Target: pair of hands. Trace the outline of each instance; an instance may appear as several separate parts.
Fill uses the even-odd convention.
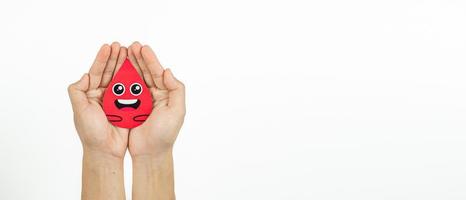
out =
[[[123,159],[128,148],[132,159],[145,158],[155,158],[161,154],[171,151],[176,138],[183,123],[185,114],[185,91],[183,83],[176,79],[170,69],[163,69],[152,49],[148,46],[135,42],[127,48],[115,42],[110,45],[105,44],[100,49],[88,73],[84,74],[80,80],[70,85],[68,89],[73,109],[75,126],[81,140],[85,155],[89,154],[112,158]],[[121,66],[126,57],[128,58],[143,78],[153,97],[153,109],[150,115],[142,125],[131,129],[127,129],[113,126],[107,119],[102,107],[102,100],[105,89]]]

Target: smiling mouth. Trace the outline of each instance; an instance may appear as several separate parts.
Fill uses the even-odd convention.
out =
[[[116,107],[119,109],[125,108],[127,107],[137,109],[141,103],[139,99],[116,99],[114,102]]]

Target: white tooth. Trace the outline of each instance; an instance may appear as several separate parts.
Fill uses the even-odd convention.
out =
[[[121,104],[130,105],[128,104],[133,104],[137,102],[137,99],[118,99],[117,101]]]

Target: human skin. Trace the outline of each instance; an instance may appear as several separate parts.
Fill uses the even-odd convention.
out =
[[[125,199],[123,175],[123,161],[128,147],[133,160],[133,199],[174,199],[172,148],[177,135],[182,125],[185,113],[184,92],[184,85],[174,77],[170,70],[163,69],[149,46],[142,46],[137,42],[132,45],[130,51],[115,42],[110,45],[105,44],[101,47],[89,72],[83,75],[81,79],[68,87],[69,94],[73,109],[75,126],[82,143],[83,149],[82,199]],[[127,129],[116,127],[109,123],[101,106],[104,92],[110,81],[127,56],[143,77],[154,98],[154,107],[152,113],[143,125],[133,129]]]
[[[127,147],[129,130],[116,127],[109,123],[103,110],[101,104],[104,91],[110,81],[117,66],[121,65],[127,55],[127,49],[116,42],[111,45],[104,44],[100,49],[88,73],[84,74],[80,80],[70,85],[68,90],[73,109],[75,126],[83,147],[82,195],[82,199],[124,199],[125,195],[123,177],[123,160]]]
[[[128,147],[133,163],[133,180],[132,195],[133,199],[175,199],[174,186],[173,161],[172,152],[174,143],[183,123],[186,111],[185,102],[185,88],[182,82],[176,79],[170,69],[164,69],[158,60],[152,49],[146,45],[142,46],[139,42],[134,42],[128,49],[128,56],[131,62],[138,68],[151,92],[154,99],[153,110],[146,122],[139,126],[130,130]]]

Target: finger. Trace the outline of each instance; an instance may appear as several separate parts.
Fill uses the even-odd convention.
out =
[[[142,45],[138,42],[134,42],[132,46],[131,45],[133,54],[135,57],[136,61],[138,64],[140,68],[143,78],[145,82],[148,87],[153,87],[154,85],[150,72],[144,62],[141,53]]]
[[[170,69],[166,69],[163,74],[164,78],[164,83],[169,92],[168,97],[169,97],[168,102],[168,106],[172,108],[177,109],[183,112],[184,114],[185,110],[185,88],[184,84],[175,78],[171,70]]]
[[[68,91],[69,95],[72,105],[73,109],[75,112],[79,110],[88,104],[88,99],[86,94],[86,90],[87,92],[89,88],[89,76],[88,74],[84,74],[79,81],[76,82],[72,84],[68,87]]]
[[[90,82],[89,88],[90,90],[98,88],[102,79],[102,75],[103,73],[109,57],[110,55],[111,49],[109,45],[108,44],[104,44],[100,49],[91,68],[89,72]]]
[[[141,52],[145,65],[148,69],[154,82],[156,87],[160,89],[166,89],[165,82],[164,84],[163,78],[164,70],[152,49],[148,45],[144,45],[142,48]]]
[[[120,50],[116,66],[115,65],[115,69],[113,75],[114,76],[115,76],[117,72],[118,72],[126,58],[127,58],[127,48],[125,47],[120,47]]]
[[[104,71],[102,76],[102,80],[100,84],[100,87],[107,87],[108,84],[111,80],[112,79],[116,64],[119,57],[120,49],[120,44],[117,42],[113,42],[111,45],[111,51],[110,56],[108,60]]]
[[[128,47],[128,58],[137,71],[140,76],[142,77],[142,73],[139,66],[137,62],[133,51],[133,47],[134,43]]]

